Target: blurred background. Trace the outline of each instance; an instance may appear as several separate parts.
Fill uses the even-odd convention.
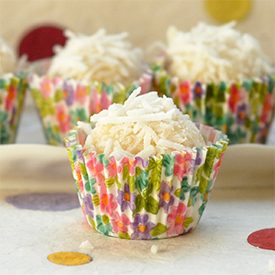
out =
[[[17,49],[22,38],[31,30],[36,27],[46,25],[52,25],[70,29],[87,34],[92,34],[100,28],[105,28],[107,32],[116,33],[126,31],[130,34],[129,39],[135,46],[146,47],[157,40],[165,40],[165,34],[167,29],[170,25],[174,25],[183,31],[188,31],[200,21],[216,25],[225,23],[221,21],[238,20],[237,29],[242,32],[246,32],[252,35],[260,41],[263,49],[269,57],[275,60],[275,20],[275,0],[154,0],[37,0],[0,0],[0,21],[1,35],[13,47]]]

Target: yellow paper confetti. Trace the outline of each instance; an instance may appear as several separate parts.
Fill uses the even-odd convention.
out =
[[[53,253],[48,256],[48,260],[52,262],[53,263],[60,265],[65,265],[70,266],[81,265],[86,264],[92,261],[92,257],[88,255],[82,253],[76,252],[55,252],[57,253]]]
[[[251,8],[252,2],[252,0],[205,0],[204,3],[207,11],[212,17],[221,22],[224,23],[234,20],[239,21],[245,17],[249,12]]]

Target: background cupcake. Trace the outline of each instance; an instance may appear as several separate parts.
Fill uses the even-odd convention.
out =
[[[0,144],[7,144],[15,142],[19,120],[22,109],[25,96],[26,88],[26,81],[23,72],[17,73],[20,69],[20,61],[17,59],[15,54],[10,46],[6,43],[4,39],[0,37]],[[23,58],[21,62],[24,62]]]
[[[227,134],[232,144],[237,143],[250,142],[265,143],[269,128],[273,119],[275,98],[274,81],[274,64],[263,52],[258,41],[248,34],[243,34],[233,29],[235,22],[220,26],[212,26],[200,23],[189,32],[184,33],[171,26],[167,31],[167,44],[163,46],[163,50],[157,61],[152,67],[152,87],[161,94],[165,94],[172,97],[177,105],[184,113],[188,113],[193,121],[201,122],[221,130]]]
[[[135,90],[124,105],[111,105],[109,109],[91,117],[92,128],[87,124],[80,123],[77,129],[70,132],[66,139],[66,144],[81,206],[87,222],[96,230],[106,235],[129,239],[144,239],[167,238],[183,234],[189,232],[196,227],[204,210],[215,181],[228,141],[224,134],[208,126],[193,124],[186,115],[182,114],[173,103],[171,99],[158,97],[156,93],[150,93],[136,97],[140,90]],[[117,139],[115,132],[119,133],[121,139]],[[144,108],[145,104],[149,109]],[[139,140],[143,140],[142,145]]]
[[[35,74],[30,75],[28,82],[32,94],[39,111],[48,143],[54,145],[63,145],[63,140],[69,130],[75,126],[77,121],[88,121],[91,114],[95,113],[107,108],[112,102],[123,102],[127,96],[128,91],[132,91],[145,69],[143,61],[143,54],[140,48],[133,48],[127,40],[127,33],[123,33],[111,35],[106,34],[105,30],[102,29],[93,35],[89,36],[82,34],[76,34],[70,31],[65,32],[67,39],[65,46],[55,46],[55,56],[47,63],[48,67],[43,76],[39,76]]]

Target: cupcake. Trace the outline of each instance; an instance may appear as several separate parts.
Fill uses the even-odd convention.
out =
[[[260,42],[248,34],[243,34],[234,29],[235,22],[220,26],[212,26],[200,23],[188,32],[184,33],[173,27],[167,29],[167,42],[161,55],[157,58],[152,66],[152,74],[151,89],[157,90],[160,95],[164,94],[173,98],[176,105],[185,113],[189,114],[193,121],[202,123],[223,131],[228,135],[231,144],[248,142],[259,143],[265,143],[269,128],[273,118],[275,97],[274,82],[275,69],[273,63],[264,53],[260,46]]]
[[[89,36],[82,34],[77,34],[67,30],[65,33],[67,40],[64,47],[58,46],[55,47],[55,56],[47,64],[48,68],[43,76],[39,76],[35,74],[30,75],[29,80],[29,86],[41,117],[46,138],[49,144],[56,145],[63,145],[64,138],[70,129],[74,128],[79,120],[87,122],[91,115],[105,109],[112,103],[122,103],[127,97],[128,93],[132,91],[145,69],[143,61],[143,54],[140,48],[132,48],[131,44],[127,41],[127,33],[109,35],[102,29],[93,35]]]
[[[5,144],[14,143],[16,139],[17,130],[18,128],[20,115],[22,110],[26,91],[26,81],[23,73],[17,73],[20,67],[20,63],[12,49],[3,38],[0,37],[0,144]]]
[[[129,41],[127,41],[128,34],[126,32],[117,34],[107,34],[104,29],[101,29],[93,35],[89,36],[69,31],[65,31],[65,36],[68,38],[64,47],[59,46],[55,48],[55,53],[48,71],[49,77],[60,76],[65,79],[68,78],[79,79],[102,82],[111,85],[118,82],[124,85],[126,85],[138,79],[144,71],[145,66],[143,62],[143,51],[139,48],[133,48]]]
[[[203,213],[213,187],[222,159],[227,147],[228,139],[222,132],[201,124],[195,124],[175,106],[171,98],[159,97],[156,92],[151,92],[141,95],[138,87],[123,104],[112,104],[109,108],[91,116],[90,123],[79,122],[77,128],[70,131],[65,140],[80,203],[86,220],[91,227],[105,235],[118,237],[126,239],[154,239],[167,238],[187,233],[196,227]]]

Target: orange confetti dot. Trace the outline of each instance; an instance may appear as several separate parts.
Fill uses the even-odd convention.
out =
[[[53,253],[48,256],[47,259],[53,263],[60,265],[65,265],[70,266],[81,265],[86,264],[92,261],[92,257],[88,255],[82,253],[76,252],[55,252],[57,253]]]

